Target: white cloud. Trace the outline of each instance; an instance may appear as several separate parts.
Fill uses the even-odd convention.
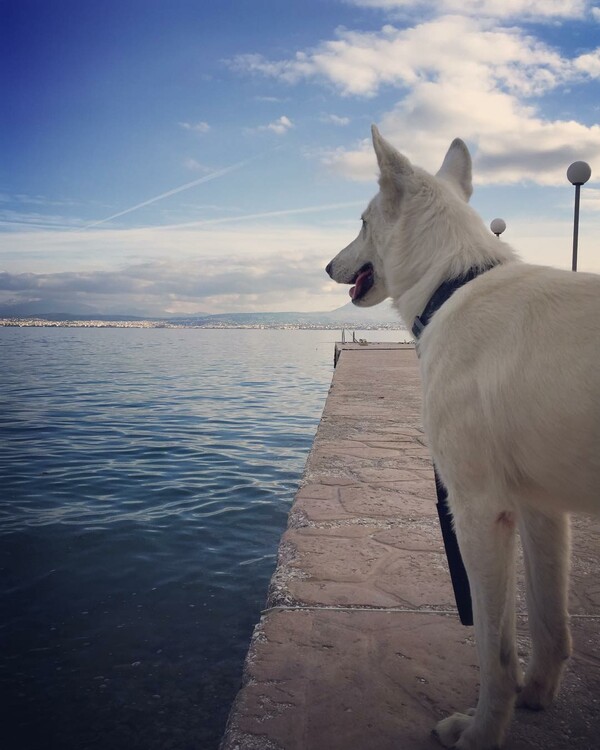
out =
[[[474,179],[479,184],[508,184],[525,181],[546,185],[564,185],[566,167],[573,161],[581,159],[600,165],[600,125],[586,126],[575,121],[543,120],[534,109],[522,104],[514,97],[500,91],[476,90],[472,87],[470,91],[458,84],[448,84],[442,89],[434,84],[421,85],[382,119],[383,133],[416,163],[432,171],[437,169],[452,138],[458,135],[466,140],[474,153]],[[338,149],[325,156],[325,162],[329,167],[351,179],[372,180],[377,171],[370,141],[365,139],[353,150]]]
[[[377,8],[389,11],[403,11],[432,9],[440,13],[460,13],[464,15],[471,15],[500,18],[519,17],[543,19],[570,18],[578,18],[583,15],[588,4],[585,0],[346,0],[351,4],[363,7]]]
[[[255,101],[270,103],[280,103],[286,101],[284,98],[275,96],[265,95],[254,96]]]
[[[573,219],[560,221],[549,218],[538,218],[526,217],[507,221],[508,227],[502,238],[512,245],[526,262],[552,266],[569,270],[571,266]],[[589,213],[582,205],[578,252],[578,267],[580,271],[600,273],[600,259],[597,252],[595,239],[600,229],[599,217]]]
[[[581,55],[574,60],[574,65],[576,69],[594,78],[600,78],[600,46],[591,52]]]
[[[581,198],[582,214],[587,211],[591,211],[600,213],[600,189],[586,187],[582,189]]]
[[[583,64],[576,66],[553,49],[516,28],[499,27],[488,21],[457,16],[445,16],[402,29],[387,24],[378,32],[359,32],[338,28],[335,40],[324,42],[308,52],[299,52],[290,60],[270,61],[259,55],[242,55],[234,61],[237,68],[295,83],[304,78],[315,79],[331,84],[343,95],[374,97],[382,86],[412,87],[424,81],[468,80],[474,78],[521,95],[541,94],[578,75],[589,73]]]
[[[284,115],[276,120],[266,125],[257,127],[257,130],[262,131],[270,131],[278,135],[283,135],[289,130],[294,127],[292,121],[286,116]]]
[[[201,134],[204,134],[210,131],[210,125],[204,121],[200,121],[195,123],[187,122],[180,122],[179,124],[183,129]]]
[[[35,267],[39,272],[50,273],[66,268],[79,272],[124,264],[134,264],[140,261],[170,258],[204,265],[213,263],[217,265],[232,257],[240,259],[247,258],[250,263],[260,264],[263,257],[282,255],[292,258],[311,255],[325,261],[346,244],[359,221],[360,209],[358,205],[350,211],[356,214],[356,220],[350,227],[344,219],[329,226],[320,226],[313,220],[306,225],[290,220],[289,216],[308,209],[293,209],[287,212],[246,217],[234,217],[230,226],[225,219],[215,226],[208,221],[202,226],[177,225],[169,227],[144,227],[128,229],[106,228],[91,229],[83,233],[70,230],[34,231],[24,227],[22,231],[0,232],[0,267],[7,271],[18,273],[32,268],[31,258],[41,258]]]
[[[0,276],[0,303],[37,300],[50,308],[57,304],[85,304],[101,311],[137,311],[142,314],[209,312],[228,312],[254,310],[324,310],[339,307],[347,301],[347,288],[330,282],[324,272],[324,265],[354,237],[359,213],[355,222],[340,220],[336,225],[322,226],[276,221],[270,217],[238,224],[192,228],[91,230],[86,233],[55,231],[28,231],[0,234],[0,265],[6,273]],[[508,227],[505,237],[527,261],[569,267],[572,225],[570,220],[525,220],[506,216]],[[582,231],[580,235],[580,270],[600,271],[600,261],[593,240],[600,228],[600,215],[592,212],[594,206],[599,207],[599,191],[587,188],[582,193]]]
[[[333,124],[342,127],[347,126],[350,122],[350,118],[348,117],[339,116],[334,114],[330,114],[323,116],[322,121],[324,122]]]
[[[0,227],[7,228],[11,230],[21,227],[49,229],[53,228],[66,230],[83,228],[85,224],[81,219],[70,217],[64,215],[9,209],[0,209]]]
[[[202,164],[195,159],[190,157],[184,161],[184,166],[188,169],[192,171],[196,171],[201,172],[208,173],[213,171],[211,167],[208,167]]]
[[[573,161],[580,159],[600,164],[600,125],[587,126],[574,120],[545,120],[537,109],[524,103],[514,96],[498,90],[489,90],[484,87],[466,89],[458,82],[446,86],[424,85],[419,87],[384,118],[382,125],[384,129],[398,145],[411,151],[411,155],[417,162],[430,169],[438,168],[436,162],[431,163],[433,148],[438,153],[433,159],[440,159],[452,137],[458,135],[466,139],[474,152],[475,180],[481,184],[507,184],[525,181],[546,185],[563,185],[566,168]]]
[[[91,230],[85,233],[54,231],[35,232],[29,231],[0,234],[0,266],[7,274],[0,278],[0,303],[37,300],[48,303],[84,302],[99,310],[137,310],[142,313],[207,311],[224,312],[255,310],[324,310],[339,307],[347,301],[347,288],[330,283],[324,269],[326,264],[349,240],[354,230],[343,221],[336,225],[323,227],[265,219],[238,225],[197,228],[167,229]],[[28,272],[34,266],[36,274]]]
[[[592,17],[595,21],[600,22],[600,7],[592,7],[591,9],[591,13]]]
[[[446,15],[402,30],[388,24],[378,32],[337,31],[336,38],[287,60],[271,62],[257,55],[245,56],[245,69],[293,83],[306,77],[332,86],[345,96],[373,97],[386,85],[401,90],[399,102],[380,120],[385,133],[422,166],[430,167],[431,154],[439,154],[457,134],[477,148],[477,180],[487,183],[508,183],[529,180],[543,184],[561,183],[570,159],[600,163],[600,126],[543,117],[540,98],[564,85],[578,85],[600,76],[600,55],[598,49],[570,59],[517,27],[503,27],[488,19]],[[372,179],[374,170],[370,146],[366,143],[350,150],[339,149],[327,155],[324,162],[341,173],[356,179]]]

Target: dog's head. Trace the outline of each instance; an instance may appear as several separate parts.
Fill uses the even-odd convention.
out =
[[[380,171],[379,192],[371,201],[361,217],[362,225],[358,236],[327,265],[326,270],[332,279],[339,283],[352,285],[350,292],[353,304],[366,307],[378,304],[389,296],[386,280],[386,269],[390,255],[396,250],[393,246],[394,233],[389,230],[402,219],[403,207],[410,195],[419,192],[425,181],[440,179],[464,200],[468,201],[472,192],[471,169],[471,159],[466,145],[459,138],[453,141],[435,178],[416,167],[381,136],[377,128],[373,124],[372,129],[373,144]]]

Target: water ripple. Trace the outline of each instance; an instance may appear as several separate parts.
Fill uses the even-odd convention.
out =
[[[10,701],[15,748],[76,749],[109,745],[113,749],[215,748],[240,677],[241,663],[275,563],[275,552],[330,384],[334,334],[330,332],[107,329],[4,329],[0,329],[0,438],[1,604],[8,616],[0,626],[4,647],[0,659],[0,681]],[[182,743],[165,744],[165,730],[175,727]]]
[[[4,700],[3,748],[11,750],[81,750],[104,747],[114,750],[210,750],[217,747],[232,698],[239,686],[243,660],[275,563],[276,551],[324,403],[332,373],[333,332],[106,329],[4,329],[0,329],[0,471],[3,491],[0,497],[0,603],[4,615],[0,625],[0,679]]]

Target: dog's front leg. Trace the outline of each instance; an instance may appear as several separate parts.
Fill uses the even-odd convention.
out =
[[[534,709],[548,708],[557,693],[564,668],[571,651],[571,638],[569,629],[567,607],[568,599],[569,550],[570,546],[568,517],[564,513],[546,514],[526,508],[521,512],[520,531],[523,546],[526,577],[529,625],[532,641],[532,655],[526,675],[524,687],[517,700],[519,706]]]
[[[515,698],[521,680],[515,641],[515,518],[492,498],[465,499],[453,497],[451,492],[449,497],[454,516],[457,537],[470,582],[474,611],[475,634],[480,668],[480,693],[476,710],[463,714],[455,714],[438,723],[434,732],[443,745],[468,750],[490,750],[501,745],[513,713]]]

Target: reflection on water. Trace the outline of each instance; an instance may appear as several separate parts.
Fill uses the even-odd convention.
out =
[[[2,495],[0,499],[1,635],[0,676],[9,722],[3,726],[6,750],[39,750],[216,748],[241,676],[241,666],[275,563],[276,550],[330,384],[335,332],[136,329],[0,329],[0,418]]]

